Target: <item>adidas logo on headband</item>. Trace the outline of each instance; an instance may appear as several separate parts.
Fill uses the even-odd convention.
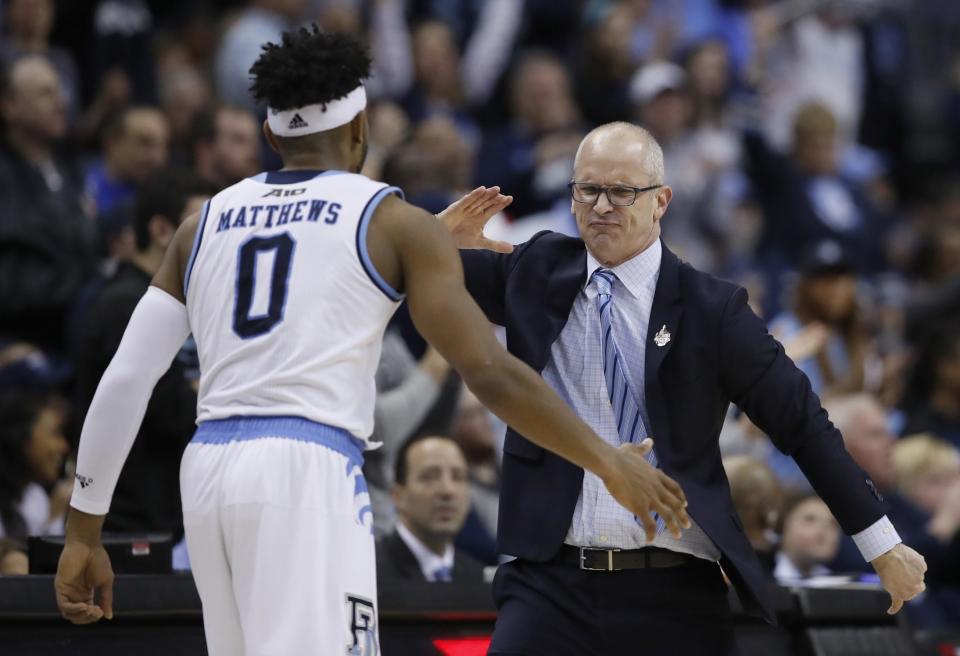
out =
[[[288,124],[287,127],[288,130],[299,129],[309,127],[309,124],[301,117],[299,113],[296,113],[291,119]]]

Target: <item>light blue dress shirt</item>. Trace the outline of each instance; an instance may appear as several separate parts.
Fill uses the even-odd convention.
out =
[[[603,374],[599,316],[596,304],[597,289],[591,278],[594,271],[602,266],[588,251],[586,277],[571,309],[567,323],[552,346],[549,359],[542,372],[543,378],[600,437],[612,445],[619,445],[620,441]],[[631,513],[614,500],[598,477],[587,470],[565,542],[570,545],[612,549],[632,549],[654,546],[690,554],[711,561],[719,561],[720,550],[695,522],[677,539],[665,531],[648,544],[643,530]],[[612,290],[614,302],[613,327],[615,338],[625,360],[625,374],[640,400],[645,398],[644,364],[646,346],[657,348],[646,336],[661,264],[662,248],[659,239],[644,251],[612,269],[617,277]],[[865,559],[871,560],[901,541],[886,516],[853,537]],[[647,432],[653,432],[646,411],[641,409]],[[667,333],[676,330],[676,326],[665,326]]]

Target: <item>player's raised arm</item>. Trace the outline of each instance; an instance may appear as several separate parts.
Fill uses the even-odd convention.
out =
[[[94,622],[105,616],[111,619],[113,573],[109,559],[101,543],[101,530],[117,480],[141,423],[155,384],[166,371],[190,332],[182,290],[183,253],[188,252],[198,221],[193,217],[181,225],[152,285],[136,307],[115,355],[100,381],[82,429],[78,453],[76,479],[66,526],[65,545],[59,561],[55,584],[57,604],[64,617],[78,624]]]
[[[689,527],[684,495],[678,484],[648,463],[644,455],[651,445],[626,445],[616,448],[606,443],[578,418],[532,369],[506,352],[494,336],[489,323],[464,288],[460,259],[449,235],[430,215],[396,198],[382,202],[368,235],[368,249],[382,276],[406,292],[412,316],[419,331],[460,373],[469,387],[494,413],[531,440],[601,477],[613,496],[642,520],[650,540],[656,535],[651,510],[661,514],[672,533],[679,536],[681,526]]]

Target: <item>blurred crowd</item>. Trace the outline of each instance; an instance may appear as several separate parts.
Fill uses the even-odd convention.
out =
[[[26,537],[61,530],[72,481],[71,463],[84,413],[137,301],[146,289],[178,224],[216,190],[279,164],[260,134],[264,111],[248,93],[250,66],[264,44],[293,26],[310,23],[364,37],[375,59],[368,86],[371,146],[364,174],[402,187],[408,200],[435,213],[476,185],[498,185],[516,201],[488,226],[488,236],[519,243],[543,228],[575,234],[567,186],[579,140],[595,125],[616,120],[637,121],[661,142],[674,199],[663,221],[665,243],[693,265],[747,286],[753,306],[821,394],[853,457],[875,481],[904,540],[928,558],[928,592],[907,608],[917,626],[960,625],[960,6],[948,0],[0,0],[0,573],[24,572]],[[388,567],[384,576],[475,577],[480,568],[449,567],[452,561],[497,564],[496,532],[501,426],[462,385],[445,361],[423,343],[401,308],[387,335],[377,381],[376,434],[385,447],[371,453],[366,466],[383,562],[390,562],[390,540],[414,538],[436,555],[455,549],[459,559],[437,557],[436,569]],[[721,440],[735,501],[748,534],[775,578],[790,583],[830,573],[870,572],[795,465],[733,408]],[[107,530],[182,533],[177,478],[180,452],[192,435],[198,371],[195,347],[189,341],[157,389],[117,490]]]

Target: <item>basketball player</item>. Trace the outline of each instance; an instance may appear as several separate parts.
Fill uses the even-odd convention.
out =
[[[284,160],[284,169],[246,179],[218,193],[177,231],[162,267],[132,317],[118,351],[100,383],[82,431],[72,504],[55,586],[59,607],[66,618],[81,624],[112,617],[112,570],[101,542],[101,527],[115,484],[153,386],[190,332],[196,339],[201,367],[197,431],[182,460],[181,483],[187,544],[202,605],[207,645],[211,656],[339,654],[378,654],[374,554],[369,499],[360,467],[373,422],[374,375],[385,325],[405,295],[418,330],[460,371],[468,385],[488,407],[535,442],[600,475],[614,496],[654,531],[652,512],[659,513],[675,533],[688,524],[682,490],[643,458],[650,445],[612,448],[592,433],[532,371],[501,348],[487,322],[464,289],[459,255],[437,219],[403,201],[399,190],[359,175],[367,147],[364,80],[371,64],[363,48],[348,37],[320,33],[316,28],[284,34],[280,45],[269,44],[252,69],[254,96],[269,106],[264,134]],[[476,190],[458,209],[490,216],[510,201],[493,190]]]

